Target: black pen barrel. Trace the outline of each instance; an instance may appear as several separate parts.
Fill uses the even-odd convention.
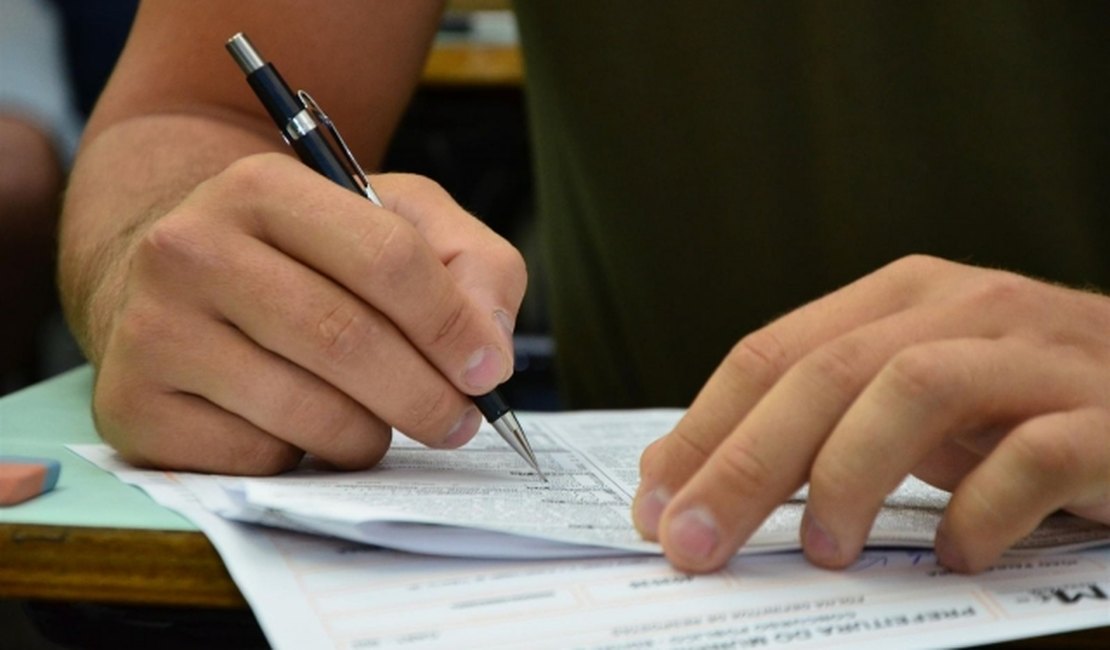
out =
[[[290,139],[290,144],[302,162],[320,174],[328,178],[337,184],[346,188],[358,194],[363,195],[363,191],[358,185],[352,176],[350,170],[344,166],[319,128],[315,128],[296,139]]]
[[[277,126],[286,142],[292,147],[302,162],[320,174],[356,193],[363,194],[362,190],[355,181],[349,168],[344,165],[321,130],[315,118],[308,112],[302,99],[294,94],[275,67],[265,61],[243,33],[238,33],[227,42],[227,48],[246,76],[247,82]]]
[[[502,396],[496,391],[492,391],[483,395],[473,397],[473,402],[478,406],[479,410],[487,421],[493,422],[511,410],[509,406]]]
[[[260,101],[271,117],[287,138],[289,137],[285,130],[287,124],[304,109],[302,102],[293,93],[278,72],[272,65],[268,63],[247,75],[247,82],[258,97]]]

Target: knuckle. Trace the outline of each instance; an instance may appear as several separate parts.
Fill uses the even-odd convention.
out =
[[[507,241],[502,240],[504,243],[502,248],[505,259],[504,265],[512,275],[522,277],[526,279],[528,275],[527,263],[523,253]]]
[[[1085,454],[1071,442],[1071,437],[1066,435],[1047,435],[1034,428],[1017,429],[1009,437],[1010,448],[1017,456],[1020,466],[1024,468],[1029,476],[1042,478],[1061,477],[1067,476],[1086,463]]]
[[[710,460],[717,469],[717,473],[733,494],[746,495],[757,495],[763,493],[772,485],[774,476],[770,464],[747,445],[735,441],[719,446]]]
[[[95,427],[103,440],[125,456],[135,455],[133,436],[127,436],[129,420],[141,404],[134,397],[137,393],[115,383],[98,380],[93,391],[92,412]]]
[[[946,511],[946,518],[950,520],[951,531],[973,538],[980,537],[983,531],[995,531],[1002,528],[1008,528],[1012,523],[1013,516],[999,508],[999,504],[988,496],[988,491],[976,482],[968,482],[968,484],[958,488],[959,499],[956,507],[949,507]]]
[[[356,351],[362,349],[366,342],[375,339],[379,328],[373,319],[348,303],[344,302],[336,306],[323,315],[316,323],[311,333],[316,349],[323,358],[334,364],[341,364],[351,357]]]
[[[211,246],[205,243],[205,239],[199,236],[194,221],[185,217],[180,213],[172,213],[158,220],[149,226],[139,239],[135,247],[135,259],[140,269],[155,271],[160,270],[179,273],[214,265],[214,255]]]
[[[703,445],[688,439],[680,433],[675,432],[658,439],[645,448],[639,459],[639,475],[642,482],[653,482],[661,478],[668,478],[672,481],[677,477],[690,475],[698,468],[703,466],[709,454]]]
[[[906,307],[928,297],[928,290],[933,281],[952,275],[955,264],[944,259],[922,254],[912,254],[897,259],[867,276],[866,281],[888,296],[892,306]]]
[[[429,210],[434,210],[446,205],[455,205],[449,193],[438,183],[424,176],[408,173],[390,173],[379,176],[381,187],[385,188],[390,198],[391,208],[400,214],[417,216],[424,214]]]
[[[716,448],[684,428],[675,430],[671,435],[666,438],[671,444],[664,443],[668,450],[665,455],[668,460],[680,458],[694,458],[699,465],[711,457]],[[660,457],[665,456],[660,449]]]
[[[446,195],[447,191],[443,189],[443,186],[426,176],[419,174],[414,174],[402,172],[395,172],[388,175],[391,181],[399,187],[403,195],[411,192],[424,193],[434,193]]]
[[[858,502],[856,485],[859,475],[858,468],[853,468],[846,462],[819,454],[810,469],[809,482],[810,494],[818,494],[824,503],[833,505]]]
[[[507,241],[498,237],[498,243],[492,246],[490,251],[484,257],[496,272],[497,277],[511,282],[511,290],[514,300],[519,300],[523,295],[528,284],[528,272],[526,260],[521,252]]]
[[[363,265],[369,277],[374,278],[376,283],[387,287],[397,284],[416,268],[415,263],[420,259],[422,239],[412,229],[400,221],[393,221],[383,232],[380,228],[368,227],[356,243],[356,249],[361,259],[365,260]]]
[[[840,395],[847,394],[855,394],[864,378],[862,361],[865,357],[864,343],[852,338],[843,338],[820,347],[800,362],[798,366],[799,371],[819,386],[826,388]]]
[[[659,477],[668,477],[671,482],[680,476],[690,476],[706,465],[714,453],[716,446],[713,441],[700,438],[688,428],[678,427],[667,435],[655,441],[642,453],[639,464],[641,480]]]
[[[435,180],[419,174],[399,172],[391,172],[382,176],[393,189],[393,193],[401,197],[410,196],[434,196],[438,198],[449,198],[449,193]]]
[[[273,177],[275,165],[288,160],[283,154],[271,153],[263,153],[240,158],[232,162],[220,173],[204,183],[203,187],[222,193],[227,193],[233,196],[255,196],[259,193],[267,191],[268,184]]]
[[[118,313],[112,324],[111,336],[106,354],[126,355],[135,351],[146,349],[152,344],[176,341],[179,337],[175,331],[173,318],[168,318],[161,310],[151,306],[134,304],[138,301],[131,301]]]
[[[889,264],[888,268],[893,272],[912,278],[918,278],[931,275],[950,263],[934,256],[923,254],[911,254],[902,257]]]
[[[336,399],[324,391],[306,389],[296,391],[295,399],[285,400],[279,408],[277,421],[285,430],[302,432],[312,440],[314,448],[323,449],[341,449],[347,447],[346,436],[357,425],[359,418],[359,409],[352,401],[344,399]]]
[[[484,260],[503,274],[526,275],[527,271],[526,261],[522,253],[507,240],[493,231],[489,230],[492,236],[488,245],[482,253]]]
[[[237,471],[244,474],[267,475],[275,475],[289,470],[296,466],[303,454],[301,450],[283,441],[269,437],[254,437],[248,442],[244,441],[237,443],[234,456],[242,460],[236,466]]]
[[[942,354],[932,346],[922,345],[900,351],[888,363],[879,377],[881,384],[903,401],[939,408],[948,403],[962,390],[966,382],[959,370],[962,366],[956,358]]]
[[[467,309],[465,303],[460,299],[449,299],[448,303],[440,307],[434,320],[438,325],[431,333],[431,339],[426,343],[430,346],[445,346],[449,347],[455,342],[463,338],[464,334],[469,331],[474,321],[474,316],[471,310]]]
[[[397,428],[418,439],[429,440],[434,436],[446,433],[453,424],[452,416],[457,416],[452,391],[443,385],[413,391],[413,397],[405,406],[398,417]]]
[[[770,328],[764,328],[742,338],[731,350],[725,359],[725,363],[732,369],[732,374],[746,377],[764,389],[768,389],[778,381],[791,365],[791,358],[780,338]]]
[[[649,475],[653,472],[655,468],[666,456],[663,449],[666,438],[661,438],[654,441],[645,448],[641,453],[639,461],[640,476],[644,477]]]
[[[978,278],[975,285],[967,292],[965,298],[975,309],[1008,312],[1024,313],[1033,310],[1043,308],[1038,284],[1028,278],[1012,273],[1000,271],[991,271]]]

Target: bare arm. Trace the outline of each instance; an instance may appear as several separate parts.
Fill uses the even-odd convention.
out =
[[[386,208],[378,208],[293,161],[222,45],[230,35],[242,30],[277,63],[291,85],[307,87],[335,119],[364,163],[377,162],[415,84],[441,8],[439,2],[330,2],[323,7],[306,3],[144,2],[122,59],[96,109],[69,188],[64,215],[60,274],[68,318],[97,370],[93,412],[101,435],[134,463],[250,474],[280,471],[308,451],[345,468],[376,463],[388,445],[391,426],[431,445],[458,446],[475,433],[480,419],[465,395],[486,392],[511,372],[511,329],[526,280],[518,252],[464,212],[430,180],[386,175],[375,181]]]
[[[245,155],[267,151],[289,153],[222,46],[233,33],[244,30],[281,63],[283,73],[292,84],[302,81],[333,116],[363,163],[374,166],[379,161],[418,77],[443,2],[332,2],[325,12],[297,2],[276,3],[249,1],[230,3],[208,0],[185,3],[157,1],[142,3],[126,47],[86,129],[84,142],[68,188],[63,220],[60,280],[67,316],[86,353],[95,364],[103,349],[103,332],[121,284],[118,267],[146,225],[168,211],[199,183]]]

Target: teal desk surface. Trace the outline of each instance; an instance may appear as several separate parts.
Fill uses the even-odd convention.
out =
[[[89,409],[93,374],[87,365],[0,399],[0,453],[44,457],[60,460],[61,472],[55,490],[22,504],[0,509],[0,598],[25,598],[178,605],[239,606],[244,603],[213,547],[192,523],[156,503],[139,490],[123,483],[69,451],[66,444],[99,442]]]
[[[0,509],[0,522],[32,524],[191,531],[198,530],[188,520],[156,504],[144,494],[68,451],[67,444],[100,442],[93,424],[90,408],[92,370],[86,366],[0,399],[0,453],[44,457],[59,460],[62,467],[58,483],[53,491],[20,505]]]

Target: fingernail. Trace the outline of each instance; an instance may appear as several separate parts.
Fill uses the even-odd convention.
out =
[[[822,564],[835,563],[839,558],[840,551],[838,542],[808,510],[803,514],[803,547],[810,559]]]
[[[669,522],[667,540],[671,551],[689,560],[700,561],[706,560],[712,555],[719,543],[718,525],[709,510],[701,506],[696,506],[677,515]]]
[[[934,548],[938,562],[944,567],[956,572],[963,573],[969,572],[969,567],[966,559],[960,551],[957,545],[953,543],[947,532],[944,520],[939,524],[935,537]]]
[[[658,539],[658,526],[662,513],[672,496],[669,490],[663,486],[658,486],[645,494],[636,501],[636,510],[634,515],[637,528],[646,539]]]
[[[504,357],[496,346],[487,346],[474,353],[467,362],[464,372],[464,382],[471,389],[484,392],[490,390],[508,376]]]
[[[468,408],[452,428],[442,442],[442,446],[446,448],[456,448],[460,447],[471,440],[477,432],[481,423],[481,416],[476,408]]]

